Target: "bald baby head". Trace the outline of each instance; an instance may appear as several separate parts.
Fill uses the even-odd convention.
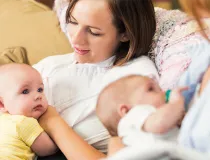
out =
[[[26,64],[21,64],[13,63],[9,63],[11,64],[7,64],[0,66],[0,88],[2,88],[2,90],[5,86],[9,86],[12,83],[16,83],[12,81],[15,81],[17,77],[20,77],[24,75],[25,76],[33,78],[32,76],[34,75],[39,76],[41,77],[38,71],[33,68],[30,66]],[[0,91],[1,93],[1,89]]]
[[[118,110],[122,104],[123,105],[132,106],[134,102],[132,102],[132,96],[137,88],[137,86],[141,84],[142,79],[145,77],[141,76],[133,75],[131,76],[125,77],[118,80],[112,83],[103,89],[98,98],[96,110],[97,115],[104,125],[108,130],[112,136],[116,136],[117,134],[117,128],[120,118],[121,120],[121,115],[120,115]]]
[[[12,115],[23,115],[28,117],[32,117],[38,119],[46,110],[48,105],[44,92],[44,86],[41,75],[35,69],[28,65],[24,64],[17,64],[13,63],[15,64],[8,64],[1,66],[0,67],[0,112],[3,113],[8,113]]]
[[[132,75],[130,76],[124,77],[112,83],[103,89],[98,98],[96,110],[96,112],[99,118],[104,125],[112,136],[117,136],[117,127],[120,120],[132,107],[141,104],[150,104],[155,106],[158,107],[164,103],[165,103],[165,100],[164,93],[160,88],[156,82],[150,78],[144,76],[136,75]]]

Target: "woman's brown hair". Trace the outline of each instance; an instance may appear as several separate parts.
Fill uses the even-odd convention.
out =
[[[156,22],[154,8],[153,4],[151,0],[107,0],[108,4],[113,16],[113,23],[116,27],[119,33],[126,33],[127,36],[129,40],[128,42],[121,42],[115,52],[116,58],[114,65],[122,65],[132,59],[145,55],[147,56],[151,46],[153,37],[155,33],[156,27]],[[72,11],[75,5],[79,0],[70,0],[70,3],[67,10],[66,15],[66,23],[69,23],[69,19]]]
[[[198,24],[202,31],[202,35],[207,39],[209,39],[207,35],[204,31],[205,30],[205,26],[203,22],[202,23],[202,18],[201,14],[204,13],[204,12],[209,14],[210,16],[210,0],[181,0],[179,1],[181,5],[186,12],[190,14],[194,17],[195,17],[196,20]]]

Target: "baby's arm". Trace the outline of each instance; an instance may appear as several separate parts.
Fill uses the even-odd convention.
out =
[[[151,114],[147,119],[144,124],[142,129],[146,132],[148,132],[156,134],[162,134],[167,132],[171,129],[178,125],[183,116],[184,106],[183,109],[182,109],[176,106],[177,105],[166,104],[161,108],[156,111],[156,112]]]
[[[54,154],[57,150],[57,146],[55,144],[47,134],[46,132],[42,132],[35,140],[32,145],[31,148],[38,156],[46,156]]]
[[[149,132],[159,134],[165,133],[169,131],[178,125],[184,116],[185,112],[184,107],[184,99],[181,94],[182,91],[187,89],[185,88],[181,88],[173,91],[172,92],[168,103],[164,105],[159,109],[157,109],[157,111],[151,114],[146,120],[144,124],[142,129],[147,132]]]
[[[28,117],[24,117],[21,122],[17,125],[17,130],[18,134],[21,139],[27,146],[31,147],[32,151],[36,153],[39,156],[45,156],[50,155],[56,152],[57,148],[55,144],[41,127],[36,119]]]

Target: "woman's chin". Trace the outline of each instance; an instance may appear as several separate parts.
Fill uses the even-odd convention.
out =
[[[88,59],[88,55],[81,55],[75,52],[74,51],[75,55],[75,58],[77,63],[82,63],[80,64],[85,63],[93,63],[93,62],[89,57]]]
[[[75,54],[75,59],[77,63],[82,63],[80,64],[85,63],[90,63],[94,64],[95,63],[99,63],[104,61],[108,58],[101,58],[96,56],[96,57],[90,55],[92,54],[81,55],[76,52],[74,52]]]

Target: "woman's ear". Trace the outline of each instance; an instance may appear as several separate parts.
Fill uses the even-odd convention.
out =
[[[131,106],[123,104],[119,106],[117,111],[121,118],[125,116],[131,108]]]
[[[127,32],[123,33],[122,32],[120,39],[121,42],[125,42],[129,41],[129,39],[127,35]]]
[[[7,112],[6,108],[4,106],[3,100],[0,96],[0,112],[4,112],[3,113]]]

